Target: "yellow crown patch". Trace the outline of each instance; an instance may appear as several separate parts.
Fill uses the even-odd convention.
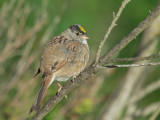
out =
[[[86,31],[83,26],[79,26],[80,30],[85,33],[86,33]]]

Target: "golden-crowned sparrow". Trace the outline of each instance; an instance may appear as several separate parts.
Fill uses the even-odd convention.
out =
[[[45,46],[42,54],[40,60],[40,66],[36,75],[35,76],[39,74],[40,72],[42,75],[42,80],[40,89],[35,101],[30,110],[30,114],[33,110],[38,111],[39,111],[41,105],[44,98],[46,92],[48,88],[54,80],[56,80],[59,87],[58,93],[60,91],[62,87],[61,86],[58,82],[59,81],[65,81],[69,79],[71,77],[75,78],[85,67],[88,61],[89,57],[89,50],[88,45],[86,40],[89,39],[89,38],[86,31],[83,26],[79,25],[80,24],[76,24],[69,27],[69,28],[59,35],[50,40]]]

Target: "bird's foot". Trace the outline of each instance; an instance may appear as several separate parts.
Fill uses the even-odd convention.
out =
[[[59,86],[58,93],[61,91],[62,87],[58,81],[57,84]]]

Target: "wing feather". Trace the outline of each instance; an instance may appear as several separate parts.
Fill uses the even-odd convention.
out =
[[[60,36],[62,37],[56,37],[56,38],[52,40],[47,43],[41,56],[41,60],[40,69],[42,73],[43,78],[44,77],[57,71],[69,62],[72,61],[79,59],[80,56],[78,56],[81,51],[80,46],[81,48],[81,44],[77,41],[70,41],[65,38],[63,37],[65,36]]]

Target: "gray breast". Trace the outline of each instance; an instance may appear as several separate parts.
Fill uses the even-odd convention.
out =
[[[71,77],[56,77],[55,79],[58,81],[66,81]]]

